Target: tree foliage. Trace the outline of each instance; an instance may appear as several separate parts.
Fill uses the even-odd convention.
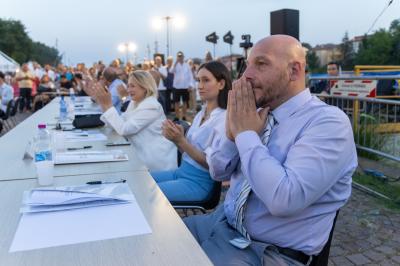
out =
[[[36,61],[41,64],[50,64],[54,65],[58,63],[61,59],[59,53],[57,49],[50,47],[42,43],[33,41],[29,36],[24,25],[20,21],[14,20],[4,20],[0,18],[0,50],[12,58],[19,63],[23,63],[31,60]]]
[[[393,40],[391,34],[387,31],[382,29],[369,36],[367,36],[362,43],[356,57],[356,64],[367,65],[383,65],[392,64],[392,56]]]
[[[301,45],[307,49],[306,60],[308,67],[310,72],[314,72],[319,70],[321,66],[320,67],[320,62],[318,57],[315,52],[315,51],[312,50],[312,46],[310,44],[306,43],[301,43],[303,44]]]
[[[355,55],[352,43],[349,39],[348,34],[348,32],[346,32],[342,40],[342,42],[340,45],[340,50],[342,54],[342,58],[341,63],[340,61],[343,70],[350,70],[352,69],[354,65],[354,61]]]

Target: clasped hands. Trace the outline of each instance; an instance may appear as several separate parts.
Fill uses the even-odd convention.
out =
[[[251,84],[243,77],[233,82],[233,89],[229,91],[226,122],[226,135],[229,140],[234,141],[237,135],[245,131],[255,131],[259,135],[260,135],[265,126],[269,110],[269,106],[257,111],[255,96]]]

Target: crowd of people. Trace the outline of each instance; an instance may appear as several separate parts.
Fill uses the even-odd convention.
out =
[[[46,103],[52,96],[46,92],[55,90],[72,90],[79,95],[89,95],[102,108],[101,120],[131,142],[133,147],[166,197],[172,202],[201,201],[209,194],[215,182],[229,181],[230,186],[223,204],[209,214],[190,216],[184,222],[212,262],[216,265],[309,265],[321,251],[327,242],[336,214],[349,198],[351,193],[351,177],[357,165],[357,157],[351,125],[348,118],[340,109],[326,104],[311,94],[305,86],[305,51],[297,39],[284,35],[273,35],[257,42],[249,54],[247,68],[239,79],[232,81],[230,72],[223,63],[211,60],[200,65],[185,61],[183,52],[178,52],[176,60],[168,57],[164,66],[161,57],[156,57],[153,62],[145,62],[140,66],[126,65],[122,68],[117,59],[108,67],[100,62],[87,69],[82,63],[75,68],[60,66],[55,70],[47,66],[43,69],[36,64],[31,72],[26,64],[14,78],[18,85],[22,99],[21,110],[32,108],[31,101]],[[195,116],[189,129],[185,130],[180,121],[187,118],[187,106],[191,107],[195,87],[203,106]],[[177,165],[177,150],[183,153],[181,165]],[[167,119],[168,113],[174,108],[176,119]]]
[[[88,77],[94,80],[103,81],[109,87],[113,97],[113,101],[119,113],[127,95],[126,90],[119,89],[119,86],[126,87],[128,80],[129,74],[135,70],[141,70],[148,71],[156,81],[158,94],[158,100],[163,107],[164,113],[168,115],[171,111],[175,113],[177,119],[187,120],[187,109],[196,110],[196,101],[199,97],[196,94],[196,72],[200,63],[194,64],[192,59],[185,60],[183,52],[178,52],[175,61],[172,56],[165,59],[161,56],[157,56],[152,60],[145,60],[143,63],[135,65],[129,61],[124,64],[118,59],[113,60],[108,67],[101,61],[95,63],[91,66],[87,66],[83,63],[79,63],[75,67],[71,66],[66,66],[60,63],[55,67],[48,65],[42,66],[36,62],[31,62],[23,64],[17,73],[3,73],[4,77],[3,82],[12,88],[12,96],[6,99],[19,97],[19,112],[34,112],[41,108],[57,95],[70,93],[72,88],[76,95],[81,96],[86,96],[84,89],[86,85],[85,79]],[[207,56],[206,60],[210,60]]]

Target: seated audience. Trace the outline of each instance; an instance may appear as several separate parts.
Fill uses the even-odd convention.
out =
[[[177,151],[173,143],[162,136],[162,122],[166,119],[162,107],[157,100],[157,87],[153,78],[148,72],[139,70],[131,73],[128,82],[128,92],[132,100],[130,102],[125,113],[120,115],[112,102],[112,95],[101,82],[94,82],[87,80],[88,84],[85,88],[86,93],[93,98],[101,107],[104,112],[101,117],[102,121],[114,129],[120,135],[129,138],[137,155],[150,170],[173,169],[177,167]]]
[[[53,99],[55,95],[53,93],[56,91],[54,90],[55,86],[53,82],[52,82],[47,74],[44,74],[41,79],[40,82],[38,89],[37,88],[37,93],[34,98],[33,103],[34,111],[36,111],[40,109]]]
[[[213,139],[213,135],[214,129],[217,125],[225,123],[225,111],[227,103],[228,92],[231,88],[231,81],[228,69],[221,63],[214,61],[201,65],[198,72],[199,88],[199,93],[202,100],[205,104],[200,112],[196,115],[192,124],[185,137],[183,127],[167,119],[163,125],[163,133],[165,137],[175,143],[179,150],[183,152],[182,159],[182,163],[179,168],[171,171],[151,172],[151,174],[163,192],[170,201],[196,201],[205,199],[212,188],[214,183],[210,176],[206,159],[205,152]]]
[[[5,77],[4,73],[0,71],[0,118],[5,119],[6,119],[6,112],[8,103],[14,98],[13,88],[5,82]]]

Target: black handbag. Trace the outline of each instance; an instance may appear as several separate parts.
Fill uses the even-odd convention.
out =
[[[89,114],[87,115],[76,115],[75,118],[72,123],[74,127],[79,129],[88,128],[101,127],[105,125],[103,121],[100,120],[100,118],[101,114]]]

